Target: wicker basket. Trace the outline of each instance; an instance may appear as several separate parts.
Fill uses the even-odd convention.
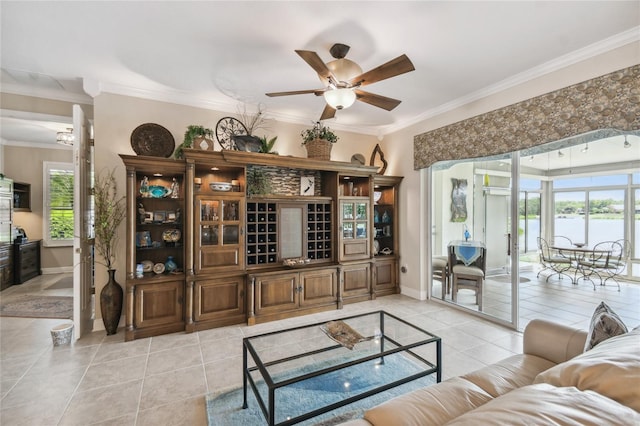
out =
[[[333,143],[323,139],[315,139],[304,144],[307,150],[307,158],[330,161],[331,151]]]

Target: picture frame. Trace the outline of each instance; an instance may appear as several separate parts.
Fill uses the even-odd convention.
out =
[[[157,223],[161,223],[165,222],[166,218],[166,211],[154,211],[153,214],[153,222]]]
[[[175,211],[167,211],[166,214],[165,222],[169,223],[173,223],[176,222],[177,218],[176,213]]]
[[[144,212],[144,217],[143,222],[146,223],[152,223],[153,221],[153,212],[146,211],[148,212]]]
[[[300,176],[300,195],[305,196],[314,196],[315,192],[315,176]]]

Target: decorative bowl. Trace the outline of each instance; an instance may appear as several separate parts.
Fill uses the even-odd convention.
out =
[[[148,273],[152,272],[153,271],[154,263],[150,260],[144,260],[140,263],[143,265],[143,272]]]
[[[150,197],[153,198],[161,198],[165,197],[170,193],[169,189],[163,186],[157,185],[152,185],[148,187],[148,192]]]
[[[174,243],[180,240],[181,235],[181,231],[178,229],[168,229],[163,232],[162,237],[165,242],[172,242]]]
[[[229,191],[233,188],[232,187],[231,183],[223,182],[213,182],[209,184],[211,190],[216,191]]]

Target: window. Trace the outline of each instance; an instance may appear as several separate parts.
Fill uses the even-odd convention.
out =
[[[74,224],[74,213],[73,209],[74,193],[74,173],[73,164],[69,163],[64,163],[44,162],[43,168],[44,184],[43,182],[44,191],[43,195],[44,225],[43,233],[45,246],[73,246]]]

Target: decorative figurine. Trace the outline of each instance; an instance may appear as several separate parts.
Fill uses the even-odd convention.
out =
[[[144,176],[141,182],[140,191],[142,197],[150,197],[149,188],[149,181],[147,176]]]
[[[179,185],[175,178],[174,177],[171,186],[171,198],[179,198]]]
[[[140,223],[145,223],[146,212],[143,204],[139,202],[138,206],[138,210]]]
[[[465,241],[468,241],[471,236],[468,229],[467,228],[465,224],[464,235]]]

